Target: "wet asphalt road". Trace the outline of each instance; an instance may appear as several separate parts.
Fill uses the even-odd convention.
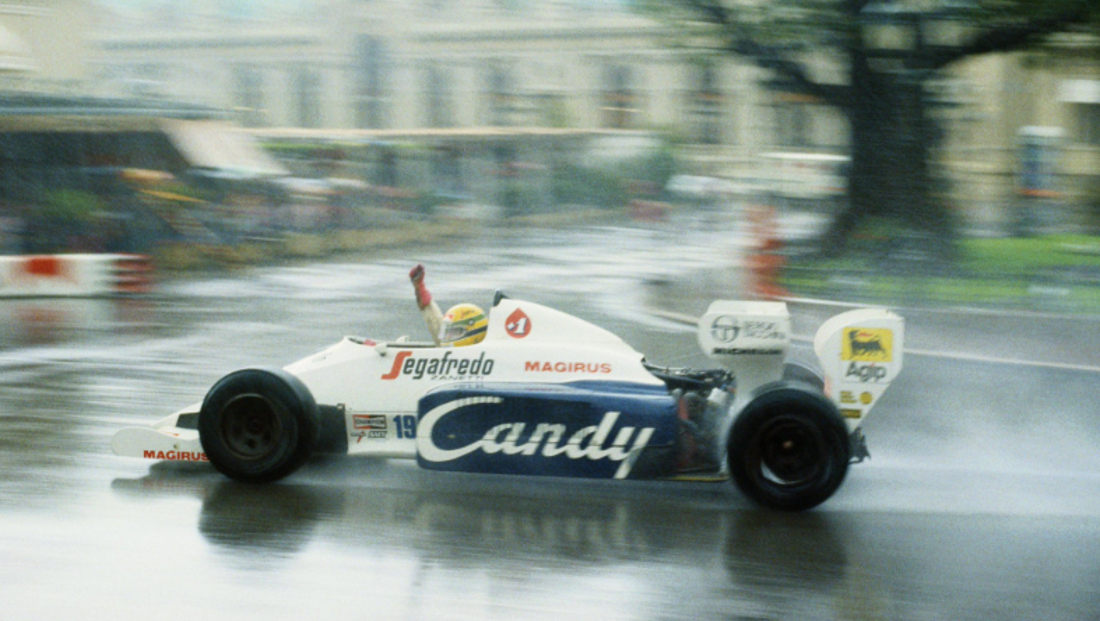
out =
[[[841,492],[815,512],[793,515],[764,511],[747,502],[728,484],[577,482],[422,472],[411,463],[323,458],[278,485],[251,487],[229,482],[206,467],[115,458],[109,451],[110,436],[123,426],[152,421],[200,398],[217,377],[242,365],[290,363],[349,333],[378,338],[425,336],[406,275],[417,260],[428,265],[428,283],[443,305],[470,300],[488,307],[494,288],[570,311],[617,332],[658,364],[704,365],[690,329],[645,312],[654,302],[692,313],[711,295],[737,295],[737,239],[712,232],[674,235],[641,229],[606,227],[583,232],[514,234],[477,244],[458,243],[167,283],[148,300],[8,300],[0,306],[0,619],[140,618],[329,619],[1100,619],[1100,359],[1071,338],[1045,339],[1042,365],[1030,364],[1027,351],[971,352],[983,343],[1005,340],[1000,322],[976,317],[936,330],[937,314],[915,313],[908,325],[920,348],[865,426],[873,459],[852,469]],[[934,338],[948,329],[967,334],[968,340]],[[1095,322],[1056,329],[1094,333]]]

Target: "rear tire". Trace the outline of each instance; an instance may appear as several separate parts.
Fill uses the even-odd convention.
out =
[[[286,477],[302,466],[309,458],[316,442],[319,426],[318,408],[308,388],[296,377],[282,370],[244,369],[232,373],[219,380],[207,394],[200,412],[197,426],[204,451],[214,467],[230,478],[249,483],[266,483]]]
[[[823,394],[792,382],[781,382],[766,388],[749,403],[735,421],[730,437],[728,455],[731,474],[736,485],[748,496],[763,506],[781,510],[798,511],[812,508],[827,500],[840,486],[847,472],[850,450],[847,426],[835,407]]]
[[[784,364],[783,371],[783,380],[787,380],[801,382],[814,387],[819,391],[824,392],[825,381],[822,375],[819,371],[808,365],[795,362],[789,362]]]

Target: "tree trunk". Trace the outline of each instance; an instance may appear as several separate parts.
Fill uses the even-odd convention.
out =
[[[827,257],[853,252],[885,258],[916,250],[928,259],[947,260],[953,257],[956,235],[946,196],[935,188],[940,187],[933,175],[930,160],[936,138],[924,95],[923,73],[902,74],[872,70],[864,56],[855,53],[852,64],[853,95],[849,114],[852,140],[847,203],[826,234],[822,250]]]

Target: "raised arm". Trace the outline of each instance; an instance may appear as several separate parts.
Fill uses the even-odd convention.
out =
[[[418,307],[436,345],[440,345],[440,337],[439,333],[442,319],[442,312],[427,289],[424,283],[425,269],[422,264],[418,264],[410,271],[409,276],[414,288]]]

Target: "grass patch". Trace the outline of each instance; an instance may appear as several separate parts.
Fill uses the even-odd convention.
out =
[[[1100,237],[1079,236],[1052,236],[1029,238],[995,239],[968,239],[962,245],[964,267],[983,272],[1033,273],[1037,271],[1055,268],[1086,267],[1100,267]]]
[[[932,301],[948,303],[958,301],[982,304],[1003,302],[1007,300],[1027,298],[1029,286],[1026,282],[1012,279],[1000,280],[978,279],[926,278],[927,296]]]
[[[835,259],[794,258],[784,271],[779,283],[798,297],[813,297],[879,304],[901,304],[960,305],[1037,310],[1057,309],[1075,313],[1100,314],[1100,236],[1062,235],[1027,238],[995,239],[967,239],[961,243],[961,258],[956,264],[947,266],[894,263],[867,256],[857,256]]]

